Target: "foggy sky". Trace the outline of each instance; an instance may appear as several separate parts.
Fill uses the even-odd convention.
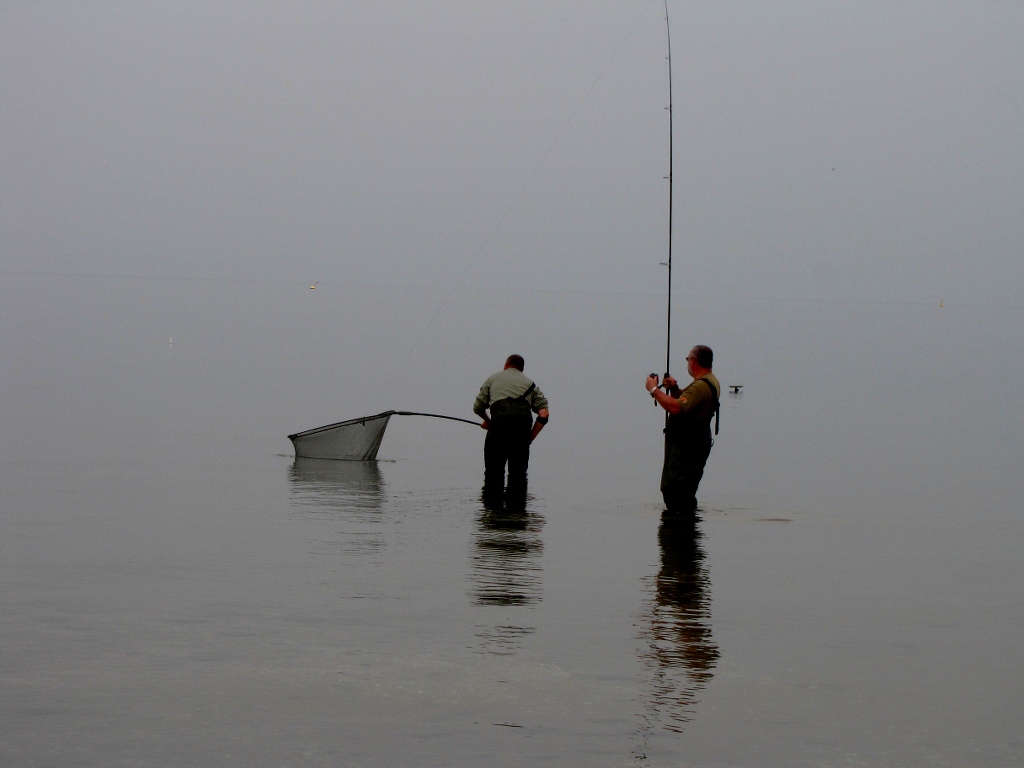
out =
[[[233,3],[3,3],[0,15],[0,270],[222,279],[642,292],[661,295],[665,277],[668,149],[664,16],[661,1],[459,2]],[[1024,5],[1017,2],[673,2],[670,6],[674,69],[676,288],[682,294],[830,299],[1020,303],[1024,230]]]

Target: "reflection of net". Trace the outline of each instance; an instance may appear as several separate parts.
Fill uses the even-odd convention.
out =
[[[478,529],[472,563],[473,596],[477,605],[532,605],[540,602],[542,583],[540,559],[543,544],[539,534],[543,526],[543,517],[532,512],[512,512],[488,509],[481,512],[478,521]]]
[[[297,458],[289,472],[293,504],[308,514],[322,520],[336,521],[328,538],[320,538],[320,543],[328,545],[331,550],[341,550],[352,553],[372,553],[384,548],[385,540],[381,511],[385,496],[380,472],[375,462],[343,462],[327,460]]]
[[[647,582],[652,594],[641,616],[642,621],[640,658],[649,674],[649,690],[643,708],[641,732],[646,732],[660,724],[667,730],[680,733],[685,723],[691,719],[698,692],[705,688],[720,655],[711,635],[707,571],[703,564],[704,554],[698,543],[700,534],[693,525],[681,525],[663,522],[659,531],[662,564],[659,573]]]

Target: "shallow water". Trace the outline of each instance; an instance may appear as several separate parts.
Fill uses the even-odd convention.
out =
[[[641,389],[645,374],[662,366],[661,321],[651,296],[459,293],[435,316],[444,294],[425,289],[182,282],[21,276],[4,282],[0,312],[0,601],[1,765],[923,765],[1006,765],[1023,760],[1024,678],[1024,523],[1019,466],[1024,440],[1018,308],[679,298],[678,342],[712,344],[722,383],[745,386],[723,400],[722,429],[701,488],[702,518],[694,532],[663,527],[659,512],[660,416]],[[552,420],[533,448],[529,505],[523,513],[493,512],[480,503],[482,433],[467,425],[411,418],[392,420],[376,464],[293,461],[285,434],[393,407],[466,416],[479,382],[517,350],[552,403]]]

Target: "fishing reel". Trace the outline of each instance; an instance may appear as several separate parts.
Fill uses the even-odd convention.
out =
[[[661,378],[662,383],[658,384],[655,390],[664,388],[664,379],[670,375],[667,371],[662,379]],[[653,371],[649,376],[657,378],[657,374]],[[657,400],[655,399],[654,403],[656,407],[658,404]],[[651,394],[653,398],[653,390]]]

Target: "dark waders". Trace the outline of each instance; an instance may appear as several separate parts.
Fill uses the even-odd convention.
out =
[[[532,383],[530,387],[521,397],[501,400],[491,405],[490,425],[484,445],[485,476],[484,495],[494,501],[502,497],[505,484],[505,467],[508,466],[508,494],[511,500],[525,500],[530,449],[530,435],[534,424],[529,404],[526,399],[535,387]]]
[[[696,493],[714,441],[711,432],[711,419],[718,411],[718,393],[708,379],[699,379],[707,384],[713,398],[713,407],[703,416],[684,414],[670,415],[665,430],[665,455],[661,485],[667,515],[675,517],[689,517],[695,514],[697,507]]]
[[[708,451],[701,456],[692,454],[684,460],[674,465],[670,473],[667,465],[663,477],[662,493],[668,515],[673,516],[691,516],[695,514],[697,507],[696,493],[703,474],[705,465],[710,451],[710,446]],[[670,450],[666,444],[666,454]]]

